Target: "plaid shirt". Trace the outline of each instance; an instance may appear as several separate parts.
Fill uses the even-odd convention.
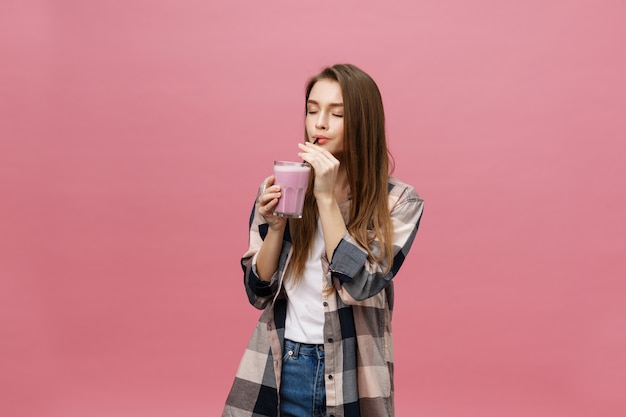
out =
[[[385,275],[386,264],[368,261],[367,252],[347,232],[335,250],[330,265],[324,251],[321,259],[325,279],[338,290],[321,296],[325,312],[324,336],[326,403],[328,417],[389,417],[394,415],[393,394],[393,351],[391,322],[394,299],[392,279],[400,268],[411,246],[418,228],[423,209],[423,201],[412,187],[394,178],[389,178],[389,206],[394,229],[393,242],[394,255],[392,269]],[[221,417],[255,417],[279,415],[279,393],[287,300],[283,286],[284,273],[291,257],[291,243],[288,227],[285,233],[277,271],[269,282],[260,280],[256,273],[256,256],[269,227],[254,205],[250,220],[249,248],[241,260],[245,287],[250,303],[263,310],[240,364]],[[339,206],[347,223],[351,201]],[[381,251],[378,242],[374,239],[369,246],[376,253]]]

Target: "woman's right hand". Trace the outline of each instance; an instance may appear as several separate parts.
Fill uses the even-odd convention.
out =
[[[268,224],[270,228],[277,229],[281,229],[285,227],[286,223],[286,218],[273,215],[274,211],[279,199],[281,196],[281,190],[279,185],[275,185],[275,178],[272,174],[267,180],[260,196],[259,197],[259,212]]]

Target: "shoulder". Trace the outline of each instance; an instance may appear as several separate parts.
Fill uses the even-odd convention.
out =
[[[390,203],[392,203],[392,206],[403,203],[423,203],[423,199],[418,194],[414,187],[394,177],[389,177],[388,182],[388,190]]]

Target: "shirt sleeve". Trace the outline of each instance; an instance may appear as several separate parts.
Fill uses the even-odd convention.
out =
[[[329,268],[332,277],[339,281],[338,294],[348,303],[352,303],[365,300],[376,295],[388,285],[401,267],[411,247],[418,229],[422,214],[424,201],[413,188],[407,185],[403,187],[396,185],[390,192],[389,196],[392,207],[390,212],[393,228],[393,261],[390,270],[386,272],[388,264],[386,258],[379,262],[374,262],[369,259],[367,250],[358,244],[354,238],[347,232],[334,251]],[[376,240],[371,240],[370,249],[374,254],[381,254],[380,243]]]

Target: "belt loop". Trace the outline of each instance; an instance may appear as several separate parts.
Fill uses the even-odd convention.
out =
[[[301,348],[301,343],[299,342],[294,342],[295,344],[292,358],[295,359],[297,359],[299,354],[300,346]]]

